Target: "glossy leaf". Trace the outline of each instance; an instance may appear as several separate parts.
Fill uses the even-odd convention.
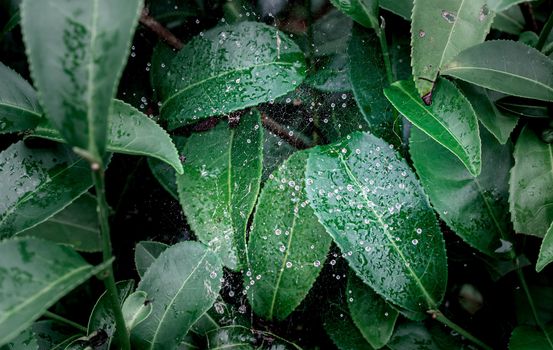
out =
[[[488,90],[465,82],[458,82],[458,86],[464,95],[468,100],[472,106],[479,120],[495,137],[501,144],[505,144],[509,138],[511,133],[517,124],[518,122],[518,118],[503,114],[496,106],[494,102],[495,102],[490,95]]]
[[[488,41],[465,50],[442,68],[441,74],[448,75],[489,89],[516,96],[546,101],[553,101],[553,61],[535,49],[518,42],[499,40]]]
[[[178,173],[182,173],[182,165],[175,147],[169,135],[157,124],[151,119],[137,109],[122,101],[118,100],[114,100],[108,125],[108,132],[106,149],[110,152],[147,156],[155,158],[165,162],[173,167]],[[61,134],[47,121],[42,121],[33,132],[33,136],[39,137],[59,142],[63,142],[64,140]]]
[[[42,113],[36,93],[32,86],[18,74],[0,62],[0,134],[12,132],[23,131],[34,127],[39,121]]]
[[[381,49],[377,35],[373,31],[368,31],[356,25],[352,29],[352,36],[349,42],[348,51],[350,70],[350,78],[356,102],[364,117],[369,126],[369,130],[375,135],[397,145],[401,144],[401,132],[397,129],[401,129],[401,120],[394,120],[394,109],[384,95],[383,89],[389,85],[388,82]]]
[[[28,328],[21,333],[14,339],[10,342],[3,346],[0,346],[0,350],[39,350],[38,342],[31,328]]]
[[[488,0],[488,4],[493,11],[503,11],[509,9],[509,8],[521,3],[534,1],[536,0]]]
[[[248,246],[248,258],[251,274],[250,280],[245,279],[246,290],[249,287],[248,298],[255,313],[267,319],[285,319],[303,300],[314,283],[322,268],[332,240],[326,233],[324,228],[318,221],[312,209],[308,204],[304,179],[307,157],[307,152],[298,152],[293,155],[275,172],[269,177],[258,200]]]
[[[259,112],[253,110],[241,117],[240,123],[234,128],[229,127],[226,122],[221,122],[214,128],[206,132],[193,134],[180,152],[188,157],[184,165],[184,174],[176,177],[180,201],[191,228],[199,239],[219,254],[225,266],[235,270],[244,262],[245,254],[247,221],[253,210],[260,185],[262,166],[263,131]]]
[[[360,349],[372,350],[373,348],[365,339],[363,335],[353,322],[347,310],[346,305],[342,305],[330,303],[323,315],[323,326],[326,332],[338,349],[343,350],[362,350]]]
[[[432,338],[431,334],[428,331],[421,323],[410,322],[408,323],[404,323],[398,326],[393,335],[392,338],[388,344],[388,347],[392,350],[441,350],[441,349]]]
[[[234,325],[238,325],[247,327],[251,327],[251,323],[247,315],[244,315],[231,304],[226,303],[219,297],[208,311],[204,313],[200,319],[193,325],[190,331],[200,336],[204,336],[209,332],[225,326]]]
[[[33,149],[26,146],[22,140],[0,153],[0,192],[4,196],[0,204],[0,238],[10,237],[24,230],[34,226],[46,220],[63,209],[87,190],[92,184],[88,162],[77,156],[68,147],[61,145],[55,145],[50,148]]]
[[[115,317],[111,308],[111,301],[106,291],[104,292],[97,301],[89,317],[87,329],[88,336],[92,336],[97,332],[103,330],[109,339],[96,350],[109,350],[111,344],[115,341],[114,336],[116,330]],[[118,292],[119,304],[123,305],[125,299],[133,292],[134,286],[134,280],[126,280],[124,281],[120,281],[116,283],[116,288]]]
[[[367,28],[372,28],[375,30],[380,30],[380,26],[378,16],[378,0],[331,0],[331,3],[342,12],[352,18],[353,20]]]
[[[398,316],[398,312],[388,304],[368,286],[352,273],[348,275],[347,293],[347,298],[350,314],[353,321],[368,343],[373,347],[378,349],[384,346],[390,339]]]
[[[75,330],[52,320],[43,320],[35,322],[32,326],[32,330],[37,340],[39,350],[45,350],[64,349],[66,345],[67,345],[83,334],[76,333]]]
[[[538,258],[536,265],[536,272],[540,272],[549,264],[553,261],[553,221],[545,235],[543,240],[541,246]]]
[[[159,255],[169,247],[167,244],[159,242],[151,241],[142,241],[137,244],[135,250],[135,255],[134,257],[136,270],[139,276],[143,277],[145,273],[150,266],[159,256]]]
[[[497,12],[492,24],[492,28],[511,34],[516,35],[520,34],[524,29],[525,25],[525,21],[522,13],[519,7],[515,6],[508,9],[504,11]]]
[[[148,299],[148,297],[146,293],[142,291],[136,291],[127,297],[124,302],[122,306],[122,311],[126,326],[129,331],[133,329],[142,322],[151,314],[152,310],[152,301]]]
[[[413,0],[379,0],[379,6],[401,17],[406,20],[411,21],[411,16],[413,5]]]
[[[151,315],[136,327],[131,334],[135,349],[169,349],[177,346],[194,323],[210,308],[217,297],[221,285],[222,267],[217,255],[200,243],[191,241],[178,243],[168,248],[157,258],[144,275],[137,289],[146,293],[154,301]]]
[[[498,108],[514,117],[519,116],[533,118],[540,118],[544,119],[549,118],[550,112],[549,103],[541,101],[536,100],[532,100],[509,96],[507,96],[495,101]]]
[[[12,340],[60,298],[77,286],[98,272],[105,268],[105,264],[95,267],[89,264],[78,254],[73,249],[31,237],[19,239],[0,241],[0,278],[2,285],[0,292],[0,345],[6,344]]]
[[[522,350],[553,349],[553,326],[546,327],[547,334],[536,328],[528,326],[518,326],[513,331],[509,343],[509,350]]]
[[[32,75],[39,92],[46,115],[69,143],[89,153],[99,162],[105,151],[110,108],[129,50],[130,43],[142,6],[142,0],[133,0],[115,3],[108,0],[98,0],[82,2],[68,2],[64,0],[26,0],[21,3],[22,28]]]
[[[178,201],[178,190],[176,180],[177,175],[175,169],[166,163],[156,159],[152,158],[148,158],[148,164],[151,171],[154,176],[158,181],[163,188],[172,196]],[[186,138],[181,136],[172,136],[173,143],[177,149],[183,149],[186,142]],[[186,160],[184,158],[184,163]]]
[[[216,27],[196,37],[181,50],[154,79],[160,82],[160,95],[163,100],[161,114],[171,130],[210,116],[225,114],[266,102],[281,96],[294,89],[302,82],[305,76],[305,66],[303,54],[295,43],[284,33],[262,23],[250,22],[241,22],[234,25]]]
[[[509,217],[508,203],[509,189],[509,171],[513,163],[511,155],[512,148],[510,144],[502,146],[486,131],[482,129],[482,171],[478,177],[473,177],[458,159],[422,132],[414,128],[411,130],[410,145],[410,153],[418,175],[435,209],[450,228],[467,243],[486,255],[498,257],[502,253],[511,252],[512,245],[511,227]],[[509,245],[510,249],[506,250],[505,245]]]
[[[385,95],[398,110],[402,114],[416,126],[459,158],[472,175],[477,176],[481,170],[481,144],[477,120],[474,110],[468,101],[452,83],[444,79],[439,79],[434,92],[434,101],[431,106],[426,106],[418,97],[413,83],[409,81],[397,81],[384,91]]]
[[[494,14],[490,9],[487,0],[416,0],[413,10],[411,36],[413,77],[420,96],[426,96],[432,91],[434,83],[442,67],[463,50],[477,44],[483,42],[490,29]]]
[[[510,195],[509,199],[511,218],[516,232],[544,237],[550,225],[553,221],[553,180],[553,145],[544,143],[529,127],[525,127],[517,140],[514,153],[515,164],[510,173]]]
[[[439,305],[444,293],[447,274],[444,242],[435,217],[427,198],[415,176],[406,163],[383,141],[369,134],[354,133],[347,139],[338,143],[314,148],[310,154],[306,171],[308,199],[320,221],[343,253],[350,266],[362,280],[387,300],[411,312],[420,314]]]
[[[24,231],[19,234],[21,236],[32,236],[70,246],[74,249],[87,252],[96,252],[101,251],[101,246],[99,225],[97,211],[96,212],[97,205],[96,198],[88,193],[85,193],[64,209],[40,224]]]

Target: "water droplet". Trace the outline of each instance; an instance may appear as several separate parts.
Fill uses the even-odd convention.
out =
[[[416,239],[414,239],[411,241],[413,245],[417,245],[418,244],[418,240]]]
[[[319,260],[315,260],[317,261],[314,261],[313,265],[316,267],[319,267],[321,264]]]
[[[286,266],[287,268],[291,268],[292,267],[292,263],[288,261],[287,263],[286,261]]]

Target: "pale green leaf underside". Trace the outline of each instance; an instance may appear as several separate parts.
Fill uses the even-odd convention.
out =
[[[151,241],[142,241],[137,244],[135,250],[135,264],[136,270],[140,277],[142,277],[150,266],[157,258],[159,255],[169,247],[167,244],[159,242]]]
[[[141,291],[136,291],[127,297],[124,302],[122,306],[122,311],[126,327],[130,331],[147,318],[151,314],[152,310],[152,303],[147,301],[148,296],[145,292]]]
[[[536,265],[536,272],[540,272],[549,264],[553,261],[553,221],[552,223],[543,239],[540,249],[538,259]]]

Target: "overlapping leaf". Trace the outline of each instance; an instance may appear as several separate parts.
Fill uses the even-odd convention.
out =
[[[540,250],[538,260],[536,264],[536,272],[540,272],[549,264],[553,261],[553,221],[552,223],[543,239]]]
[[[142,277],[150,266],[159,256],[159,255],[169,247],[168,245],[163,243],[152,241],[142,241],[137,244],[135,250],[135,264],[136,270],[140,277]]]
[[[380,27],[378,17],[378,0],[331,0],[331,3],[341,11],[350,17],[358,23],[368,28],[372,28],[379,31]]]

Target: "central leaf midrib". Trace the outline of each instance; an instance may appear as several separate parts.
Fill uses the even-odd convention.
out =
[[[100,151],[95,147],[97,146],[94,140],[96,134],[95,129],[95,125],[94,114],[95,110],[93,102],[94,81],[95,73],[95,66],[93,57],[97,32],[98,19],[99,15],[98,10],[98,0],[93,0],[92,20],[90,31],[90,53],[88,56],[89,60],[87,64],[87,69],[89,72],[87,79],[87,114],[89,151],[92,151],[94,156]]]
[[[448,37],[445,44],[439,63],[437,67],[438,67],[439,70],[442,66],[444,60],[445,54],[451,41],[451,37],[459,20],[459,16],[461,15],[462,9],[465,2],[465,0],[462,0],[456,14],[455,20],[448,35]],[[470,0],[473,1],[475,0]]]

